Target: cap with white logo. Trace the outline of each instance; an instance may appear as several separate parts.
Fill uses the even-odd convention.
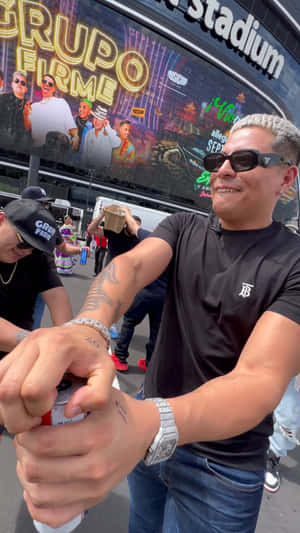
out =
[[[48,210],[44,208],[40,202],[34,200],[24,199],[11,201],[7,204],[4,210],[6,216],[10,223],[15,226],[22,238],[34,248],[47,253],[52,254],[56,244],[56,233],[57,231],[55,219]]]

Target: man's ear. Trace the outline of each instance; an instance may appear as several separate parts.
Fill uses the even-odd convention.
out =
[[[293,165],[289,167],[288,167],[286,172],[284,176],[283,182],[281,187],[281,191],[283,192],[288,190],[293,184],[297,176],[298,172],[297,166]]]

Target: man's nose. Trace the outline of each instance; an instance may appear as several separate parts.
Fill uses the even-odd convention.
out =
[[[226,175],[232,176],[236,174],[235,170],[232,167],[229,159],[226,159],[218,170],[217,173],[217,175],[221,175],[222,177],[226,177]]]

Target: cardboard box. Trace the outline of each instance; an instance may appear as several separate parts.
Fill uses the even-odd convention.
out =
[[[124,227],[125,223],[125,214],[121,207],[117,205],[110,205],[105,208],[104,228],[108,230],[112,231],[116,233],[120,233]]]

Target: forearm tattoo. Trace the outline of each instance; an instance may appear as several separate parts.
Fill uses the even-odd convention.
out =
[[[114,263],[110,262],[108,266],[104,269],[100,276],[96,279],[92,285],[86,300],[82,308],[81,312],[92,311],[96,311],[99,307],[101,303],[105,303],[112,307],[114,302],[110,297],[107,292],[103,287],[104,283],[108,283],[112,285],[119,285],[119,281],[116,276],[116,268]],[[118,301],[117,306],[120,307],[120,303]]]
[[[16,344],[18,344],[28,336],[30,332],[25,330],[18,330],[16,333]]]

